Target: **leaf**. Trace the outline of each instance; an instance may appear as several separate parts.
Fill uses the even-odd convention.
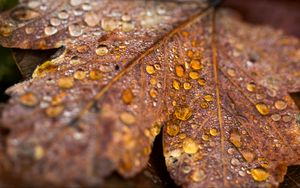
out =
[[[234,187],[242,185],[246,187],[255,187],[278,186],[286,172],[287,166],[299,164],[300,136],[299,123],[296,121],[298,110],[287,92],[297,88],[297,84],[290,86],[285,85],[290,82],[294,84],[296,75],[284,71],[299,68],[289,63],[295,58],[287,52],[289,48],[297,48],[297,40],[288,38],[290,42],[276,58],[270,59],[264,54],[275,51],[260,43],[269,33],[274,34],[273,30],[263,29],[262,35],[251,35],[257,28],[252,29],[225,12],[216,13],[207,3],[196,1],[100,1],[92,1],[86,4],[76,0],[66,1],[59,0],[41,3],[38,1],[27,1],[10,11],[2,14],[0,20],[0,42],[4,47],[26,49],[55,49],[64,46],[65,50],[61,55],[38,66],[30,79],[8,90],[13,97],[4,108],[1,120],[1,127],[10,130],[5,140],[4,149],[0,156],[3,169],[32,186],[38,187],[46,184],[52,186],[96,186],[114,171],[127,178],[135,175],[146,166],[154,139],[164,124],[164,153],[167,166],[171,176],[177,184],[186,187]],[[249,69],[245,61],[250,51],[239,46],[247,46],[249,42],[250,50],[268,49],[261,54],[261,60]],[[275,86],[265,81],[264,71],[276,79]],[[285,70],[276,76],[273,64]],[[286,36],[279,35],[274,36],[274,41]],[[282,66],[281,59],[289,60]],[[283,46],[276,43],[279,49]]]

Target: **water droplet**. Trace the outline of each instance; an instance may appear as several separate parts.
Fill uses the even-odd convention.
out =
[[[155,73],[155,69],[153,65],[147,65],[146,68],[146,72],[151,75]]]
[[[131,16],[127,14],[123,14],[125,15],[122,15],[121,19],[122,21],[127,22],[131,21]]]
[[[173,88],[177,90],[181,89],[180,88],[180,82],[177,80],[173,80]]]
[[[189,90],[193,87],[192,86],[189,82],[185,82],[183,85],[183,87],[185,90]]]
[[[120,120],[125,124],[127,125],[131,125],[135,123],[136,121],[136,119],[134,115],[128,112],[122,112],[120,116]]]
[[[102,73],[98,70],[94,69],[95,70],[90,71],[89,75],[90,79],[95,80],[99,80],[103,77]]]
[[[215,136],[217,136],[219,133],[217,129],[213,128],[214,129],[210,129],[210,135]]]
[[[196,169],[191,176],[191,179],[196,182],[199,182],[203,180],[206,176],[204,171],[200,169]]]
[[[62,105],[58,105],[56,106],[52,106],[47,108],[46,111],[47,116],[53,118],[57,117],[63,112],[64,108],[64,106]]]
[[[240,134],[238,132],[234,131],[230,134],[230,141],[234,146],[238,148],[241,147],[242,144]]]
[[[271,119],[276,122],[277,120],[278,122],[281,118],[282,117],[278,114],[273,114],[272,116],[271,114]]]
[[[185,70],[183,66],[181,65],[176,65],[175,68],[175,72],[178,77],[183,77],[185,73]]]
[[[85,79],[86,75],[85,71],[84,71],[79,70],[75,72],[73,76],[74,78],[78,80],[82,80]]]
[[[256,84],[253,82],[251,82],[247,84],[246,87],[248,91],[253,92],[254,92],[256,88]]]
[[[119,22],[113,19],[107,18],[105,18],[101,20],[101,26],[103,30],[109,32],[114,30],[118,28],[120,24]]]
[[[234,166],[236,166],[240,165],[240,161],[237,159],[236,158],[232,158],[231,160],[231,164]]]
[[[193,139],[189,138],[186,138],[183,142],[183,151],[188,154],[193,154],[197,153],[199,148],[198,146]]]
[[[57,82],[58,86],[62,89],[69,89],[73,87],[74,85],[74,79],[71,77],[63,77],[57,80]]]
[[[87,12],[84,16],[84,20],[87,25],[91,27],[93,27],[97,26],[100,21],[100,17],[96,14],[93,12]]]
[[[128,32],[132,31],[135,27],[134,23],[122,22],[121,25],[121,27],[124,32]]]
[[[151,78],[150,81],[151,86],[152,85],[156,85],[157,84],[157,80],[155,78]]]
[[[160,133],[161,129],[161,124],[157,123],[156,123],[151,127],[150,131],[152,136],[154,137],[158,135]]]
[[[86,2],[82,5],[82,9],[85,11],[89,11],[92,10],[92,7],[90,3]]]
[[[99,45],[97,49],[95,51],[98,56],[102,56],[106,55],[109,51],[108,47],[105,45]]]
[[[202,136],[202,140],[207,141],[209,140],[209,136],[207,134],[203,134]]]
[[[284,115],[282,118],[283,121],[286,122],[286,123],[291,121],[292,120],[292,116],[288,115]]]
[[[35,146],[34,151],[34,158],[37,160],[39,160],[43,158],[45,154],[45,149],[44,151],[43,147],[38,145],[39,146]]]
[[[73,56],[70,61],[70,64],[74,65],[78,65],[84,63],[77,57],[79,56]]]
[[[198,81],[198,84],[201,86],[205,86],[206,84],[206,80],[204,78],[200,78]]]
[[[190,67],[195,70],[200,70],[204,67],[203,66],[199,60],[192,60],[190,63]]]
[[[53,26],[59,26],[61,24],[61,20],[60,20],[57,18],[51,18],[50,20],[50,24]]]
[[[33,34],[35,30],[33,27],[26,27],[25,30],[26,34],[29,34],[27,35],[32,34]]]
[[[191,109],[188,107],[177,107],[176,109],[175,107],[175,111],[174,114],[176,118],[180,120],[185,121],[191,117],[192,113]]]
[[[200,103],[200,107],[203,109],[205,109],[209,108],[209,104],[205,101],[203,101]]]
[[[151,88],[149,93],[152,98],[156,98],[158,96],[158,92],[155,88]]]
[[[277,100],[275,103],[275,108],[279,110],[282,110],[286,109],[287,105],[287,103],[285,101],[281,100]]]
[[[157,70],[161,70],[161,65],[156,63],[157,64],[154,64],[155,69]]]
[[[245,172],[240,170],[238,173],[239,175],[243,177],[247,175],[246,174]]]
[[[20,100],[19,98],[21,104],[26,105],[24,106],[32,107],[36,106],[39,102],[39,101],[36,95],[31,92],[27,92],[29,93],[26,93],[20,96]]]
[[[122,99],[124,103],[128,105],[129,104],[131,104],[134,98],[134,97],[133,93],[131,89],[125,89],[122,93]]]
[[[267,115],[269,112],[270,111],[267,105],[263,103],[257,103],[255,106],[258,112],[262,115]]]
[[[69,15],[67,11],[66,10],[62,10],[62,11],[58,13],[58,18],[64,20],[69,18]]]
[[[57,29],[56,27],[48,26],[46,27],[45,27],[44,31],[46,35],[50,36],[56,34],[58,30]]]
[[[267,170],[260,168],[254,168],[256,169],[251,169],[251,174],[253,178],[255,181],[259,181],[259,182],[267,180],[269,176],[269,173],[265,171]]]
[[[229,68],[227,71],[228,75],[232,77],[235,77],[236,75],[236,73],[234,69]]]
[[[38,0],[31,0],[33,1],[29,1],[27,5],[29,8],[34,9],[38,8],[41,4]]]
[[[208,94],[204,96],[204,100],[207,102],[209,102],[213,101],[213,96]]]
[[[82,4],[82,0],[70,0],[70,5],[75,6],[81,5]]]
[[[179,133],[180,129],[178,125],[174,122],[170,121],[167,122],[166,131],[168,135],[173,137],[177,135]]]
[[[7,37],[11,35],[13,31],[13,25],[9,23],[1,23],[0,28],[0,33],[3,37]]]
[[[76,24],[73,24],[68,27],[69,33],[71,36],[76,37],[77,37],[83,34],[83,30],[80,25]]]
[[[66,93],[64,92],[62,92],[52,97],[51,104],[54,106],[60,105],[63,101],[66,96]]]
[[[199,73],[195,72],[190,72],[189,75],[190,78],[196,80],[194,79],[198,79],[200,77]]]

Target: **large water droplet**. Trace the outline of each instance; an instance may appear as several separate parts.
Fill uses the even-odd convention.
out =
[[[57,29],[56,27],[51,26],[47,26],[46,28],[45,26],[44,33],[49,36],[56,34],[58,30]]]
[[[80,25],[76,24],[73,24],[69,26],[68,29],[71,36],[76,37],[77,37],[83,34],[83,30]]]

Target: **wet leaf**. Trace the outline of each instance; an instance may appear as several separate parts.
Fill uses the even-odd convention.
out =
[[[58,1],[24,1],[18,6],[10,11],[1,14],[0,23],[0,41],[3,46],[10,48],[42,50],[58,49],[64,46],[63,51],[38,66],[32,74],[32,79],[21,83],[7,90],[13,96],[3,110],[1,120],[1,128],[9,130],[2,144],[1,161],[5,174],[11,174],[32,186],[52,185],[57,186],[97,186],[114,171],[127,178],[135,175],[145,167],[148,161],[153,141],[163,126],[163,142],[166,164],[170,174],[177,184],[186,187],[232,187],[242,185],[246,187],[258,187],[277,186],[282,182],[288,165],[299,165],[300,148],[299,111],[287,92],[298,91],[297,79],[299,41],[268,28],[255,28],[243,23],[226,11],[215,11],[209,3],[198,1],[102,1]]]

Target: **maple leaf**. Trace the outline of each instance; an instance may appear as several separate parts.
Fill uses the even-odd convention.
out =
[[[1,128],[7,131],[1,146],[1,164],[5,172],[21,179],[29,185],[38,187],[46,184],[55,186],[98,185],[115,170],[125,177],[132,177],[143,169],[147,164],[153,141],[163,127],[164,153],[167,167],[171,176],[177,184],[186,187],[235,187],[241,185],[247,187],[276,186],[283,180],[287,166],[299,164],[300,158],[300,132],[297,117],[298,109],[287,93],[300,87],[296,80],[299,61],[299,41],[279,33],[269,38],[276,31],[266,28],[254,28],[241,22],[226,12],[221,11],[217,13],[207,2],[191,1],[96,1],[66,0],[44,2],[36,1],[23,1],[15,8],[0,15],[0,41],[3,46],[10,48],[42,50],[60,48],[59,53],[35,69],[30,80],[21,83],[7,90],[12,97],[3,110],[1,120]],[[294,74],[286,73],[294,69]],[[277,56],[269,57],[270,53]]]

